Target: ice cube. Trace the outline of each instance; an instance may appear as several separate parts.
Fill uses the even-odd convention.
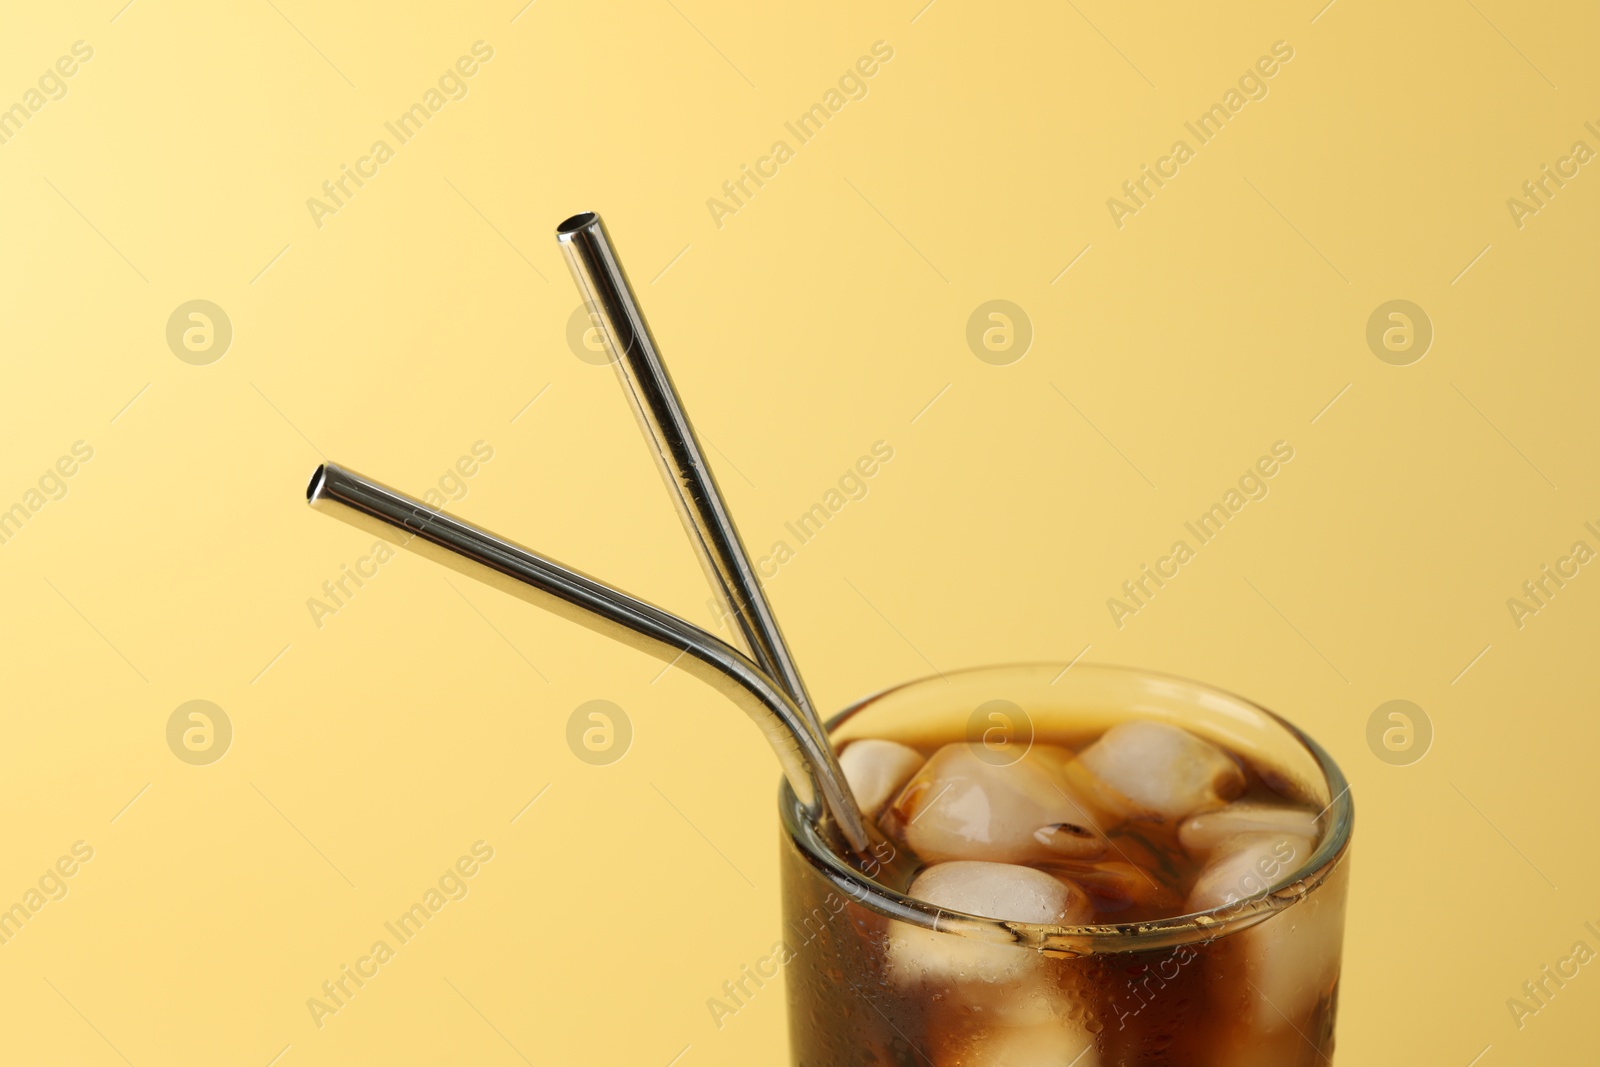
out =
[[[1311,837],[1280,831],[1240,833],[1222,841],[1214,849],[1190,893],[1187,909],[1192,912],[1206,911],[1260,895],[1303,865],[1311,856],[1313,841]]]
[[[1260,832],[1281,832],[1316,840],[1319,836],[1316,814],[1304,809],[1254,802],[1238,802],[1224,808],[1191,817],[1179,828],[1180,843],[1193,855],[1204,856],[1225,840],[1243,833]]]
[[[997,919],[1038,924],[1080,925],[1092,920],[1093,908],[1086,893],[1075,885],[1029,867],[982,861],[954,861],[932,865],[919,874],[909,888],[910,895],[944,909]],[[1045,957],[1024,946],[923,929],[900,921],[890,923],[889,967],[899,981],[963,982],[993,984],[1015,982],[1033,971]]]
[[[1308,1041],[1322,1041],[1333,1021],[1330,1001],[1339,982],[1339,949],[1344,932],[1344,903],[1350,864],[1341,864],[1313,890],[1252,927],[1225,936],[1205,954],[1206,979],[1214,1009],[1232,1022],[1235,1053],[1219,1061],[1227,1067],[1273,1067],[1284,1062],[1323,1062],[1306,1055]],[[1277,1047],[1278,1057],[1265,1053]],[[1295,1060],[1284,1053],[1305,1057]]]
[[[1238,765],[1221,749],[1180,728],[1152,720],[1134,720],[1116,724],[1079,754],[1078,763],[1106,788],[1096,798],[1130,817],[1174,823],[1196,812],[1222,805],[1243,791],[1246,781]]]
[[[935,1060],[937,1067],[1100,1067],[1101,1060],[1095,1047],[1095,1037],[1080,1025],[1066,1019],[1034,1025],[996,1027],[970,1035],[960,1047],[940,1049]]]
[[[1343,926],[1343,908],[1314,893],[1239,935],[1247,958],[1247,972],[1254,987],[1251,1008],[1256,1028],[1269,1033],[1292,1025],[1301,1028],[1320,999],[1331,994],[1338,980]]]
[[[1241,1025],[1269,1035],[1287,1026],[1303,1027],[1320,999],[1330,994],[1337,980],[1343,924],[1343,867],[1326,884],[1252,927],[1227,935],[1219,951],[1208,962],[1218,976],[1214,986],[1219,1008],[1238,1013],[1242,999]],[[1192,911],[1207,910],[1257,896],[1303,867],[1313,851],[1314,838],[1282,831],[1244,833],[1222,840],[1214,847],[1187,904]]]
[[[839,757],[839,763],[859,806],[868,818],[875,818],[884,805],[898,793],[907,781],[925,762],[924,757],[914,749],[896,742],[876,739],[862,739],[850,743]]]
[[[912,778],[884,815],[885,830],[899,837],[924,859],[935,862],[966,859],[1011,863],[1042,862],[1057,859],[1094,859],[1104,855],[1108,847],[1096,817],[1069,789],[1060,767],[1072,759],[1071,751],[1037,744],[1022,758],[1009,765],[997,765],[982,759],[968,743],[953,743],[940,748]]]
[[[940,907],[979,916],[1008,921],[1041,924],[1077,925],[1092,917],[1092,909],[1083,891],[1042,871],[1019,865],[982,861],[951,861],[928,866],[913,882],[909,891],[911,896]]]
[[[1224,939],[1224,951],[1207,960],[1215,979],[1211,984],[1217,1009],[1236,1014],[1240,1026],[1251,1036],[1247,1043],[1262,1048],[1276,1037],[1284,1048],[1303,1048],[1304,1034],[1316,1035],[1323,1030],[1316,1020],[1320,1002],[1332,995],[1339,979],[1347,864],[1337,869],[1316,889],[1259,923]]]

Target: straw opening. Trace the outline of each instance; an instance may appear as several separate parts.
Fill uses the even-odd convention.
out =
[[[324,483],[326,474],[326,465],[319,465],[312,476],[306,490],[306,497],[308,501],[315,501]]]
[[[557,235],[566,235],[578,232],[593,224],[599,218],[595,212],[583,212],[574,215],[560,223],[557,228]]]

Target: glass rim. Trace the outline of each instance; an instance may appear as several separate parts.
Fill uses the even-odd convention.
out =
[[[1179,683],[1241,703],[1279,726],[1314,758],[1333,798],[1319,816],[1328,815],[1327,830],[1306,862],[1257,893],[1210,910],[1129,924],[1059,925],[1000,920],[942,908],[880,884],[839,857],[808,818],[787,781],[780,786],[780,816],[786,834],[812,867],[854,902],[884,916],[939,933],[1022,945],[1054,955],[1073,956],[1150,950],[1209,941],[1259,923],[1298,902],[1329,878],[1347,853],[1354,824],[1354,806],[1348,781],[1332,757],[1310,736],[1268,708],[1230,691],[1169,673],[1119,665],[1033,661],[971,667],[915,679],[887,687],[848,706],[825,723],[830,736],[841,724],[892,693],[957,675],[1020,669],[1054,669],[1136,675]]]

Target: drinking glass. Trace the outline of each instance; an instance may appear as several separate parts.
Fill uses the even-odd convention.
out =
[[[894,885],[895,846],[884,840],[865,871],[839,855],[785,785],[780,796],[784,931],[781,946],[788,992],[792,1062],[798,1066],[1000,1067],[1304,1067],[1331,1064],[1353,811],[1345,777],[1324,750],[1290,723],[1248,700],[1196,682],[1135,669],[1090,665],[1028,664],[970,669],[906,683],[863,700],[830,720],[830,734],[837,748],[859,738],[881,738],[924,747],[962,740],[998,766],[1020,758],[1036,740],[1077,748],[1119,722],[1143,718],[1177,725],[1243,758],[1273,790],[1321,811],[1322,836],[1303,863],[1245,879],[1232,903],[1211,911],[1135,923],[1066,927],[1003,921],[951,912],[913,898]],[[946,963],[914,971],[895,962],[908,948]]]

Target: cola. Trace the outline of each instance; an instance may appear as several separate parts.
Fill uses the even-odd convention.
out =
[[[840,760],[875,835],[868,854],[851,854],[785,796],[784,882],[792,1054],[796,1065],[922,1065],[926,1067],[1299,1067],[1332,1062],[1352,808],[1338,768],[1314,744],[1276,717],[1240,701],[1257,722],[1228,725],[1226,712],[1142,716],[1136,708],[1079,714],[1055,692],[1030,709],[1025,699],[1040,680],[1029,675],[1008,704],[1028,730],[997,737],[951,693],[924,715],[904,714],[931,698],[926,691],[847,712],[835,734]],[[1208,706],[1207,690],[1172,693],[1174,705]]]

